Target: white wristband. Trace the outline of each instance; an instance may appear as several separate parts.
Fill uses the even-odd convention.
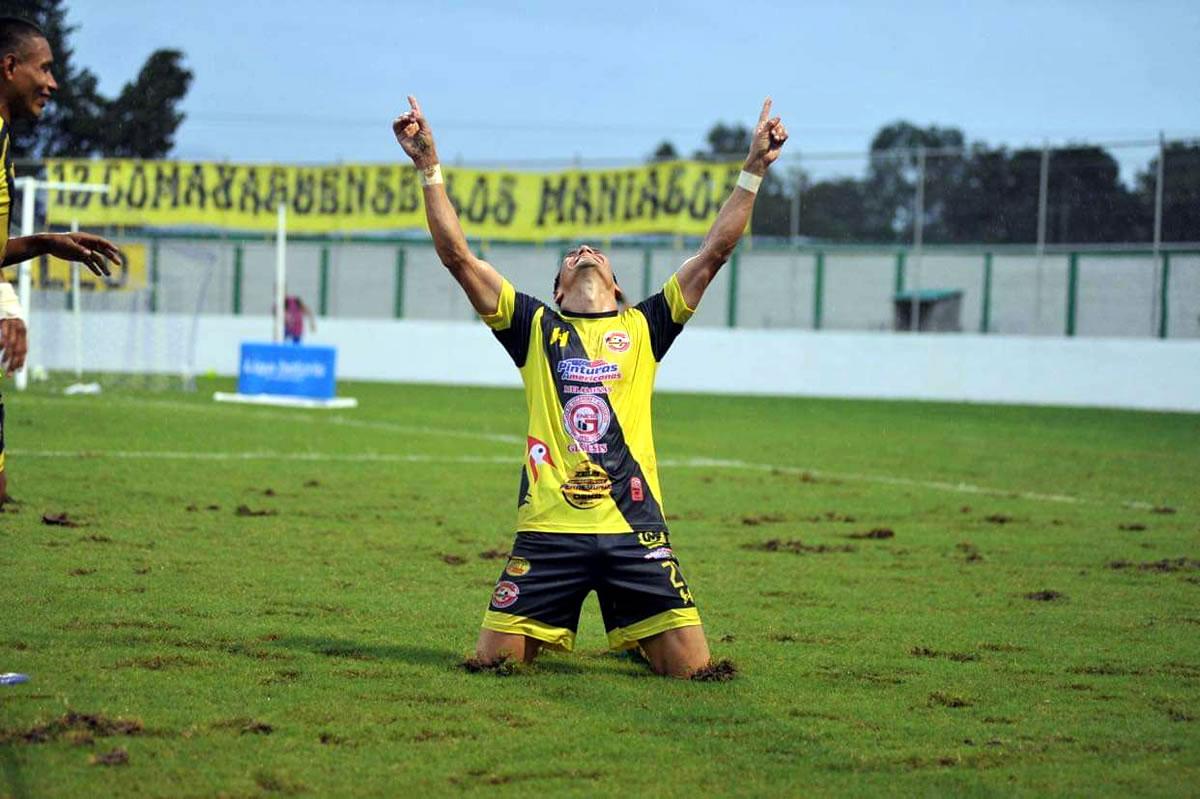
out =
[[[24,313],[17,296],[11,285],[6,281],[0,280],[0,319],[19,319],[24,320]]]
[[[444,183],[439,163],[420,170],[422,186],[430,186]]]
[[[753,194],[756,194],[762,182],[763,178],[743,170],[742,170],[738,178],[736,185]]]

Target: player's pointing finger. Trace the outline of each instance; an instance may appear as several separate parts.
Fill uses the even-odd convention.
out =
[[[410,95],[407,98],[413,113],[417,115],[421,115],[421,110],[418,102],[414,96]]]
[[[757,123],[761,126],[768,120],[772,102],[771,98],[767,97],[764,101],[760,115]]]

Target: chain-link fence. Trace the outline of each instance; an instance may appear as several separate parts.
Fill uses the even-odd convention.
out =
[[[741,247],[710,288],[692,324],[700,326],[854,331],[921,330],[1039,336],[1200,337],[1200,248],[1163,247],[1156,253],[1150,249],[1087,247],[1041,251],[1027,247],[877,247],[759,244]],[[475,313],[428,243],[409,240],[341,239],[291,241],[287,250],[288,293],[301,296],[319,317],[374,319],[471,320]],[[82,311],[266,316],[272,312],[275,243],[260,237],[141,236],[117,237],[121,245],[145,258],[143,277],[130,283],[130,290],[83,292]],[[656,291],[693,251],[682,242],[657,245],[615,244],[609,252],[627,299],[634,302]],[[558,245],[476,244],[477,249],[521,290],[548,300],[562,250]],[[34,310],[69,308],[71,300],[64,284],[35,280]],[[909,317],[916,296],[918,321]]]

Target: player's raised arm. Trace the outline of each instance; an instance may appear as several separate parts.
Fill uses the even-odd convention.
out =
[[[699,252],[683,264],[677,275],[684,299],[690,307],[695,308],[719,270],[730,258],[750,219],[758,188],[769,167],[778,157],[788,135],[780,117],[770,117],[771,99],[766,98],[752,136],[751,145],[736,187],[724,204],[709,231]]]
[[[411,109],[394,120],[393,130],[398,141],[421,175],[427,221],[438,256],[462,287],[473,307],[481,315],[491,315],[497,311],[503,278],[492,266],[473,254],[462,231],[459,220],[445,189],[432,132],[414,96],[407,96]]]

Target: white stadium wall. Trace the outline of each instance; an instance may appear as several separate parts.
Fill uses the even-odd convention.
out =
[[[660,371],[658,387],[666,391],[1106,407],[1200,412],[1200,340],[1029,337],[965,334],[909,334],[716,328],[696,326],[678,339]],[[414,320],[322,319],[312,342],[338,348],[338,376],[343,379],[501,386],[519,386],[517,371],[483,325],[477,322]],[[88,371],[237,374],[239,342],[269,338],[270,317],[89,312],[83,315],[83,366]],[[31,364],[58,371],[75,368],[75,339],[73,316],[63,311],[41,311],[31,322]],[[193,360],[187,351],[194,325],[196,342]]]

